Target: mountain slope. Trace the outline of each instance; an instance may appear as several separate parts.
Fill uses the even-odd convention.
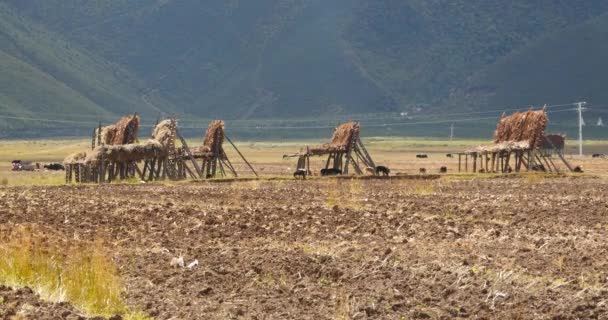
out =
[[[486,105],[499,105],[507,101],[513,105],[521,105],[532,104],[537,105],[579,101],[589,101],[599,105],[608,102],[608,93],[605,89],[605,85],[608,81],[608,65],[605,58],[608,54],[608,13],[584,23],[568,28],[557,34],[553,34],[524,47],[487,68],[470,79],[463,90],[454,95],[454,100],[466,101],[480,108]]]
[[[102,109],[118,113],[110,106],[125,105],[135,108],[178,110],[194,116],[236,119],[311,117],[403,111],[422,105],[434,106],[435,111],[480,109],[499,106],[561,102],[585,98],[597,104],[608,103],[608,98],[599,84],[608,66],[602,59],[607,53],[603,31],[608,2],[601,0],[574,1],[566,0],[513,1],[491,0],[261,0],[257,1],[231,0],[111,0],[5,0],[15,11],[67,39],[66,46],[78,47],[110,65],[101,64],[99,68],[75,71],[58,79]],[[121,74],[104,82],[122,84],[105,86],[103,99],[86,89],[100,87],[90,83],[84,89],[72,84],[85,82],[84,76],[74,80],[77,74],[107,74],[108,68]],[[573,42],[585,49],[584,53],[561,48]],[[125,76],[130,86],[123,86]]]
[[[82,115],[87,115],[89,120],[103,119],[127,112],[137,112],[158,115],[158,108],[146,105],[136,87],[137,80],[122,68],[75,46],[60,37],[41,28],[28,19],[21,17],[5,5],[0,3],[0,69],[2,73],[0,80],[0,115],[5,116],[82,120]],[[3,128],[19,128],[28,125],[13,118],[0,118]],[[170,104],[162,103],[163,108],[171,110]],[[45,125],[51,126],[52,122]]]

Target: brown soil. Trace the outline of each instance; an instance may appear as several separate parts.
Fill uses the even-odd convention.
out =
[[[93,318],[87,318],[83,316],[68,303],[64,302],[60,303],[51,303],[43,301],[29,288],[23,288],[14,290],[4,286],[0,286],[0,319],[6,320],[17,319],[71,319],[75,320],[88,319],[95,319]]]
[[[357,180],[331,179],[300,181],[253,181],[218,184],[136,185],[42,187],[0,189],[0,233],[10,233],[18,224],[34,224],[66,239],[91,239],[103,236],[112,252],[126,285],[126,298],[129,305],[159,319],[441,319],[461,318],[482,319],[608,319],[608,247],[607,242],[608,182],[602,179],[584,178],[515,178],[511,179],[436,180],[432,181],[396,180]],[[170,266],[171,259],[182,255],[186,265],[197,258],[199,265],[191,269]]]

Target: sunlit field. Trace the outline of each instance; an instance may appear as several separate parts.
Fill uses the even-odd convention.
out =
[[[420,168],[425,168],[429,174],[438,172],[440,166],[446,166],[449,174],[456,174],[458,169],[458,159],[445,157],[447,153],[462,151],[490,142],[482,140],[466,140],[444,141],[433,139],[382,137],[371,137],[363,140],[376,164],[388,166],[393,174],[418,174]],[[80,139],[50,140],[26,141],[18,140],[0,141],[0,185],[59,185],[64,183],[64,172],[39,171],[27,172],[12,172],[10,161],[16,159],[41,163],[61,162],[65,156],[72,153],[90,149],[90,140]],[[324,140],[308,140],[306,141],[287,141],[237,142],[238,147],[261,176],[291,176],[295,167],[295,159],[283,160],[282,155],[296,152],[306,145],[322,144]],[[586,173],[603,176],[608,169],[608,158],[591,158],[594,153],[608,154],[608,141],[591,140],[584,143],[585,156],[579,159],[577,146],[572,140],[567,144],[566,157],[572,164],[582,166]],[[245,168],[244,164],[232,149],[226,148],[228,155],[245,176],[251,175]],[[312,165],[317,171],[324,164],[325,158],[313,158]],[[415,154],[424,153],[429,156],[425,159],[416,159]],[[190,139],[187,144],[194,146],[201,141]]]
[[[587,141],[583,158],[572,155],[578,150],[570,143],[566,158],[586,171],[581,174],[522,173],[509,175],[458,173],[458,159],[445,156],[488,142],[469,140],[443,141],[439,140],[371,137],[363,140],[376,164],[390,167],[392,179],[321,178],[317,175],[326,158],[315,158],[311,164],[315,175],[303,182],[292,177],[296,159],[283,160],[282,156],[325,141],[241,142],[236,144],[261,176],[257,179],[245,172],[243,179],[216,179],[220,184],[194,181],[141,183],[135,180],[117,184],[65,186],[63,171],[11,172],[11,159],[42,163],[61,162],[65,155],[90,148],[90,140],[0,141],[0,312],[16,319],[55,319],[76,316],[133,319],[166,319],[297,318],[304,313],[311,319],[354,319],[377,318],[398,319],[468,317],[475,314],[488,318],[515,318],[534,313],[533,319],[572,316],[588,318],[607,312],[608,290],[600,268],[606,263],[600,242],[606,231],[604,195],[608,186],[608,159],[590,157],[594,153],[607,153],[608,141]],[[231,149],[226,149],[238,171],[246,172],[245,165]],[[441,166],[448,167],[448,174],[438,174]],[[193,139],[187,142],[192,147],[201,142]],[[415,158],[424,152],[426,159]]]

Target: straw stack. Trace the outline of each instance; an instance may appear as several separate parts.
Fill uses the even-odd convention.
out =
[[[122,117],[114,126],[116,131],[111,144],[114,145],[130,144],[135,142],[137,138],[137,135],[140,123],[140,118],[136,115],[129,116]]]
[[[494,137],[494,142],[497,144],[505,142],[527,142],[530,148],[534,148],[542,144],[544,137],[544,133],[548,120],[545,110],[521,112],[515,113],[509,116],[503,115],[497,126]]]

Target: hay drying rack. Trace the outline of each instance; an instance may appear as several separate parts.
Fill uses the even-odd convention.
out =
[[[523,168],[527,171],[536,170],[561,173],[560,168],[552,158],[553,154],[557,155],[560,161],[564,164],[568,171],[573,172],[574,168],[565,158],[563,152],[565,136],[561,136],[561,142],[556,142],[557,135],[545,135],[544,131],[548,121],[545,108],[541,110],[522,112],[518,112],[509,116],[503,115],[497,126],[494,137],[494,145],[481,146],[462,152],[457,152],[458,158],[458,172],[469,172],[469,157],[472,161],[472,173],[501,173],[520,172]]]
[[[311,148],[307,146],[298,153],[284,155],[283,158],[298,158],[297,165],[297,170],[305,170],[310,174],[310,157],[315,156],[327,156],[324,169],[336,169],[341,171],[345,175],[349,174],[350,164],[358,175],[363,174],[362,165],[369,168],[376,168],[375,163],[364,145],[360,137],[360,124],[357,122],[347,122],[335,128],[334,134],[330,143]]]

